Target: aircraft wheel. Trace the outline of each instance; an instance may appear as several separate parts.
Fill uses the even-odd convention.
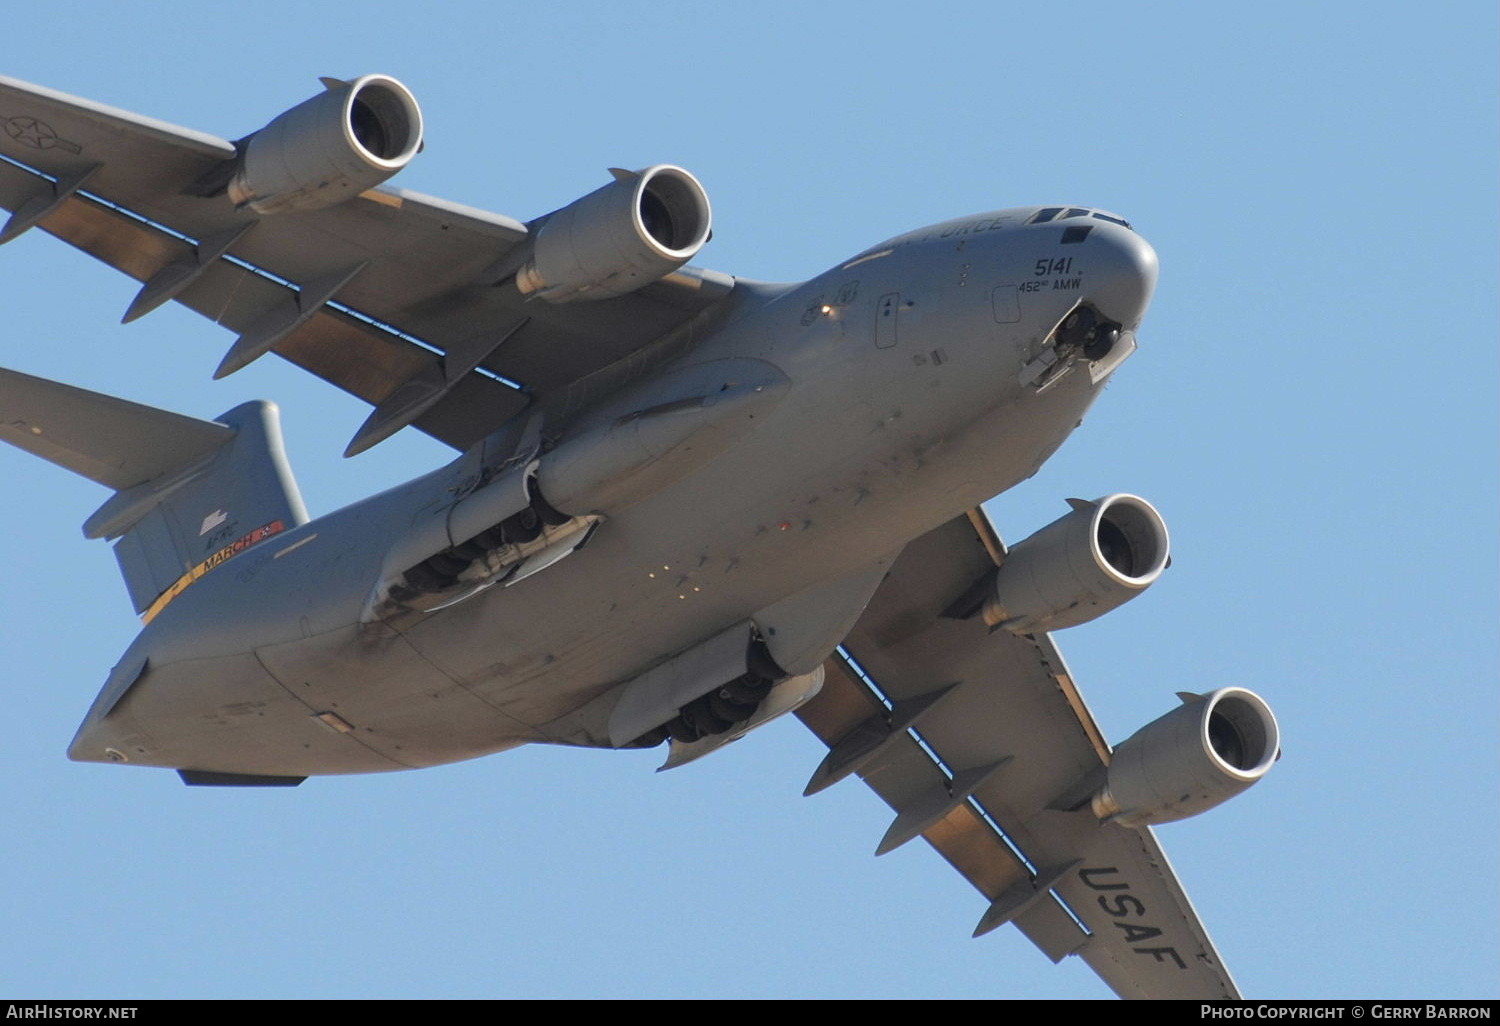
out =
[[[1085,305],[1078,307],[1068,314],[1056,330],[1056,339],[1060,347],[1069,347],[1081,345],[1087,342],[1098,321],[1097,315],[1091,307]]]
[[[451,551],[445,551],[428,558],[423,565],[427,566],[439,573],[455,579],[460,574],[470,565],[471,560],[467,560]]]
[[[522,543],[529,542],[538,537],[542,529],[542,522],[535,510],[528,508],[513,515],[502,524],[507,543]]]
[[[504,534],[503,525],[496,525],[475,536],[469,543],[477,544],[487,551],[500,548],[507,543]]]
[[[1083,355],[1092,362],[1105,358],[1113,348],[1119,337],[1119,325],[1107,323],[1097,327],[1094,332],[1093,337],[1083,348]]]
[[[744,705],[756,705],[766,697],[772,686],[772,680],[753,674],[746,674],[725,684],[714,694],[728,701]]]
[[[710,694],[708,705],[713,714],[719,719],[728,723],[731,727],[747,720],[752,716],[755,710],[755,704],[744,704],[726,699],[721,691]]]
[[[477,539],[471,539],[453,547],[449,551],[455,554],[460,558],[465,559],[471,562],[484,556],[487,550]]]
[[[454,583],[452,579],[444,575],[423,563],[414,566],[405,572],[405,579],[408,585],[420,593],[434,593],[442,590]]]
[[[724,732],[733,724],[725,720],[715,712],[711,705],[711,696],[705,696],[693,701],[683,708],[681,717],[699,732],[699,736],[704,737]]]
[[[703,736],[693,724],[689,723],[685,715],[679,715],[667,725],[667,729],[672,739],[680,743],[687,744],[697,741]]]

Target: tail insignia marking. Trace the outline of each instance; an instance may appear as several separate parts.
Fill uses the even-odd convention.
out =
[[[220,549],[186,572],[154,601],[141,617],[143,624],[148,624],[173,600],[201,577],[246,549],[285,530],[285,521],[277,519],[249,533]]]

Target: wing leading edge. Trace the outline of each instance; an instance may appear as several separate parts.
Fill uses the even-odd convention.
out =
[[[561,396],[579,380],[689,331],[695,318],[732,291],[732,277],[686,266],[626,296],[584,303],[526,302],[512,279],[533,225],[394,187],[378,187],[330,207],[261,216],[221,195],[202,195],[201,183],[237,157],[236,143],[0,76],[0,207],[13,211],[0,243],[37,226],[144,283],[124,318],[130,321],[173,299],[239,335],[219,369],[225,374],[270,350],[377,407],[349,446],[352,455],[408,424],[463,450],[533,403]]]
[[[898,813],[879,851],[921,835],[991,902],[975,928],[976,936],[1011,921],[1053,961],[1077,954],[1121,997],[1232,999],[1240,995],[1149,827],[1137,830],[1098,820],[1088,807],[1064,812],[1082,783],[1099,777],[1111,753],[1049,635],[988,634],[981,621],[945,619],[940,613],[1004,555],[984,513],[975,509],[914,541],[903,552],[838,654],[827,662],[825,690],[797,714],[832,750],[809,784],[809,794],[850,774],[858,775]]]

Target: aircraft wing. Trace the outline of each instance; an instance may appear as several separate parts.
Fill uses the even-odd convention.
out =
[[[1237,998],[1239,993],[1149,827],[1137,830],[1097,820],[1087,804],[1071,812],[1102,774],[1111,753],[1049,635],[988,634],[981,618],[947,619],[942,613],[1004,557],[1004,550],[982,510],[974,510],[917,539],[904,550],[837,655],[827,660],[825,689],[797,714],[832,750],[809,783],[809,793],[856,773],[898,813],[880,851],[921,835],[990,901],[975,935],[1011,921],[1055,963],[1071,953],[1085,960],[1120,996],[1155,998]]]
[[[322,209],[258,216],[225,197],[193,194],[238,151],[229,141],[0,76],[0,207],[13,211],[0,243],[35,225],[146,284],[127,315],[130,319],[172,298],[250,340],[276,338],[274,352],[378,407],[349,448],[353,454],[409,423],[462,450],[523,409],[672,334],[731,290],[732,277],[687,267],[624,297],[579,303],[525,302],[511,279],[530,228],[517,220],[387,186]]]

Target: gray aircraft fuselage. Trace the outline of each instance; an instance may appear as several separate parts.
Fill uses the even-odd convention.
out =
[[[673,372],[732,359],[784,382],[753,414],[754,423],[720,453],[603,515],[587,546],[523,579],[478,591],[441,609],[370,614],[370,595],[393,546],[421,515],[452,505],[479,458],[472,452],[430,475],[265,540],[199,579],[149,622],[120,664],[148,659],[147,670],[108,717],[108,684],[69,749],[72,758],[269,776],[367,772],[426,766],[484,755],[534,741],[611,747],[606,723],[622,684],[655,664],[799,592],[867,569],[923,533],[1032,475],[1078,424],[1112,370],[1079,358],[1051,378],[1035,376],[1049,333],[1081,301],[1133,334],[1152,294],[1157,260],[1148,243],[1124,224],[1098,218],[1027,225],[1034,206],[951,221],[892,239],[810,281],[790,286],[741,282],[679,353],[634,381],[620,381],[566,416],[570,432],[616,420],[652,402]],[[1088,226],[1081,241],[1063,243],[1066,225]]]

